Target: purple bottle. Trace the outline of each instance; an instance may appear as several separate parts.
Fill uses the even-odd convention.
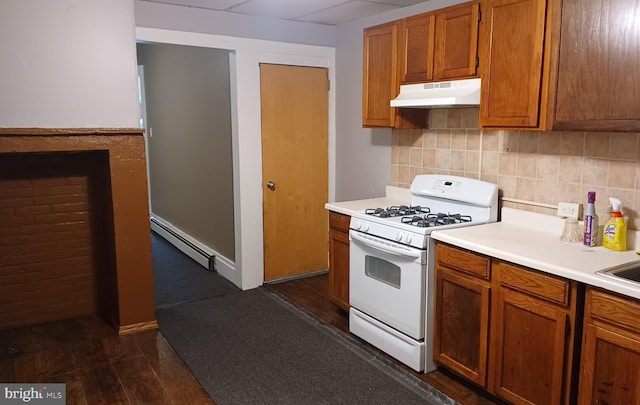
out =
[[[596,246],[598,239],[598,234],[599,220],[595,210],[595,198],[596,192],[590,191],[587,195],[587,205],[584,214],[584,231],[583,244],[587,246]]]

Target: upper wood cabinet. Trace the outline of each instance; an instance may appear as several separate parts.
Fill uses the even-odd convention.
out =
[[[399,94],[400,84],[417,83],[477,77],[478,44],[480,3],[476,1],[442,9],[364,29],[363,58],[363,92],[362,123],[363,127],[426,128],[428,110],[411,108],[391,108],[389,102]]]
[[[401,83],[422,83],[437,80],[448,80],[473,77],[477,76],[479,14],[480,6],[478,2],[472,2],[410,17],[400,21],[400,43],[398,52]]]
[[[434,80],[445,80],[476,77],[477,69],[479,63],[478,56],[478,40],[480,16],[479,11],[480,7],[479,3],[475,2],[448,8],[443,10],[436,15],[434,70]]]
[[[481,52],[482,75],[482,91],[480,109],[480,125],[484,128],[525,128],[547,130],[613,131],[640,131],[640,58],[640,36],[636,22],[640,20],[640,0],[622,0],[618,1],[598,0],[489,0],[486,23],[481,34],[485,42]]]
[[[363,95],[362,118],[363,126],[384,127],[395,127],[395,109],[390,108],[389,101],[397,95],[398,84],[396,80],[397,72],[397,61],[395,57],[397,52],[398,28],[397,23],[390,23],[364,30],[363,57]]]
[[[433,80],[434,53],[435,41],[435,14],[430,13],[428,14],[422,14],[402,20],[400,23],[400,45],[398,54],[401,73],[400,83],[419,83]]]
[[[556,96],[553,120],[553,129],[564,130],[625,131],[640,131],[640,28],[640,0],[562,0],[559,52],[555,92]]]
[[[536,128],[539,123],[540,101],[542,86],[544,34],[545,29],[547,0],[490,0],[488,10],[485,11],[486,18],[485,29],[489,31],[484,36],[488,42],[483,49],[481,64],[483,64],[480,109],[480,127],[507,127]]]
[[[398,79],[398,43],[399,21],[364,29],[363,56],[363,78],[362,123],[364,127],[420,128],[426,127],[426,114],[424,110],[390,108],[390,100],[398,95],[400,85]]]

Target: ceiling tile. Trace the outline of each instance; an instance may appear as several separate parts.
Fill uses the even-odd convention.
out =
[[[398,8],[397,6],[366,1],[354,0],[338,6],[302,17],[295,19],[299,21],[311,22],[324,24],[335,25],[389,11]]]
[[[430,0],[367,0],[372,2],[381,3],[392,4],[402,6],[408,6],[417,4],[421,3],[425,3],[429,1]]]
[[[153,2],[171,4],[188,6],[216,10],[224,10],[237,5],[247,0],[147,0],[145,1]]]
[[[319,10],[329,8],[343,3],[347,0],[248,0],[248,1],[230,9],[228,11],[281,18],[286,19],[291,19],[309,14]]]

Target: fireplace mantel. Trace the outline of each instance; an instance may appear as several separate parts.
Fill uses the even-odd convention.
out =
[[[105,236],[112,241],[115,272],[116,297],[112,297],[113,304],[107,315],[115,324],[120,334],[158,327],[154,316],[153,282],[145,153],[145,145],[142,129],[133,128],[0,128],[0,158],[5,154],[35,153],[84,152],[100,151],[108,153],[108,165],[111,201],[109,206],[112,211],[112,235]]]

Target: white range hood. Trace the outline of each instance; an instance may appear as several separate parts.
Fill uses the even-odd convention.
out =
[[[394,99],[390,101],[390,107],[421,108],[443,108],[473,106],[478,106],[480,101],[480,78],[441,82],[401,85],[399,95]]]

